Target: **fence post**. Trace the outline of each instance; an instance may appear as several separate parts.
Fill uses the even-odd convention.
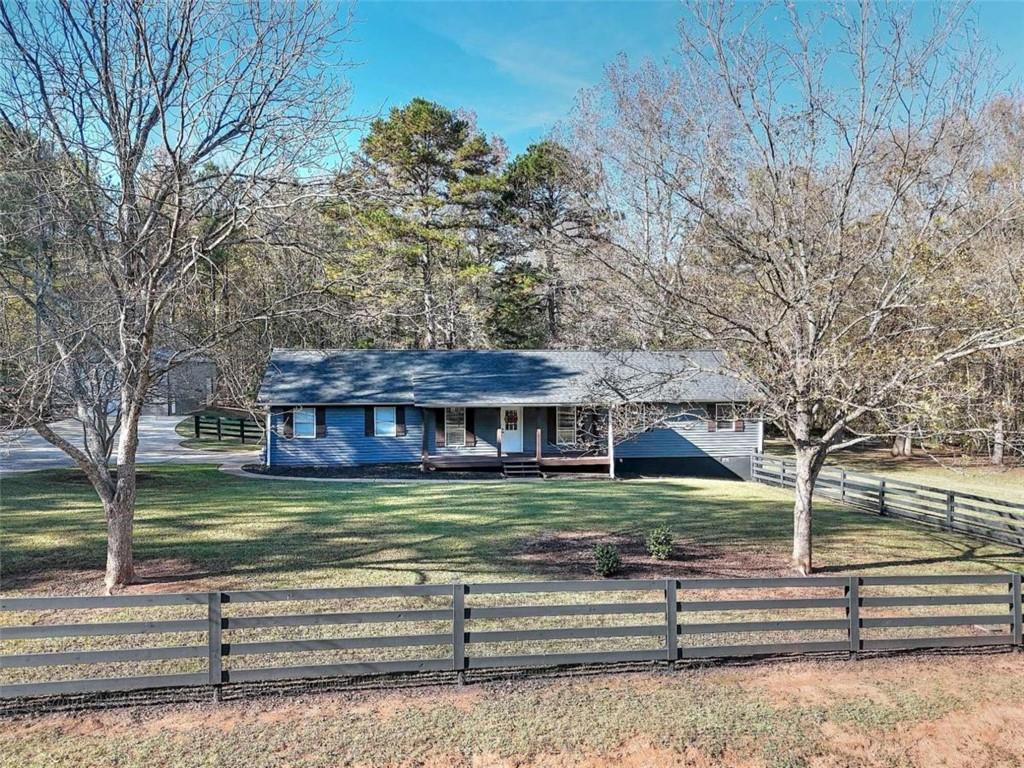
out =
[[[194,425],[195,437],[198,439],[200,436],[201,429],[200,424],[200,417],[197,413],[194,417]]]
[[[851,657],[855,657],[860,649],[859,589],[859,577],[853,576],[848,579],[845,589],[847,601],[846,611],[848,622],[849,652]]]
[[[952,530],[954,521],[955,505],[955,495],[953,491],[947,491],[946,496],[946,523],[947,529]]]
[[[453,616],[452,631],[453,669],[457,674],[457,681],[460,686],[464,683],[465,657],[465,605],[464,601],[465,591],[465,585],[460,583],[453,584],[452,599]]]
[[[841,469],[840,484],[840,499],[841,503],[846,503],[846,491],[847,473],[845,469]]]
[[[885,505],[886,483],[885,479],[881,478],[879,481],[878,502],[878,512],[881,516],[885,514]]]
[[[239,426],[241,443],[244,444],[245,442],[245,420],[240,418],[239,422]]]
[[[223,679],[222,668],[222,654],[223,650],[222,637],[222,613],[221,609],[222,597],[221,592],[209,592],[208,597],[208,680],[213,689],[213,696],[215,701],[219,701],[221,697],[221,687]]]
[[[666,609],[665,613],[666,619],[666,658],[671,669],[678,658],[677,611],[677,580],[673,579],[666,579],[665,588]]]
[[[222,441],[222,419],[218,416],[216,419],[217,433],[217,437],[218,441]]]
[[[1019,572],[1012,575],[1011,583],[1012,607],[1013,619],[1012,617],[1013,643],[1019,650],[1024,650],[1024,610],[1022,608],[1022,576]]]

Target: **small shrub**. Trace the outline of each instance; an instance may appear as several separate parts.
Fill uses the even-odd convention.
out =
[[[603,577],[607,577],[613,575],[620,570],[622,564],[620,555],[615,547],[610,544],[600,544],[595,547],[594,553],[595,563],[595,570],[597,574]]]
[[[648,553],[654,558],[658,560],[667,560],[671,556],[673,547],[673,536],[671,530],[666,526],[659,526],[651,531],[648,535],[646,545]]]

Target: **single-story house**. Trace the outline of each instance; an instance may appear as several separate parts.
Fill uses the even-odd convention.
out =
[[[591,350],[310,350],[275,349],[260,388],[259,403],[268,411],[265,462],[270,467],[324,466],[415,463],[425,469],[503,469],[506,474],[532,475],[569,469],[627,473],[747,476],[751,456],[762,448],[763,424],[749,407],[756,395],[751,386],[722,370],[724,355],[714,350],[608,352]]]

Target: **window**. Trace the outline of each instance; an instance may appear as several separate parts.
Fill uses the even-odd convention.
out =
[[[293,410],[293,436],[296,438],[316,438],[316,409],[308,408]]]
[[[735,429],[735,421],[738,417],[735,405],[731,403],[717,403],[715,408],[716,414],[715,416],[718,429]]]
[[[397,435],[397,428],[396,409],[393,405],[389,407],[375,407],[374,412],[374,435],[378,437],[393,437]]]
[[[556,444],[561,445],[574,445],[577,441],[577,409],[574,407],[557,407],[556,412]]]
[[[445,446],[464,446],[466,439],[466,415],[465,408],[445,408]]]

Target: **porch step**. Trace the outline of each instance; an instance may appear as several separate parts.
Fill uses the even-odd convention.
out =
[[[542,479],[543,477],[536,459],[506,459],[502,461],[502,469],[504,478],[527,479]]]

